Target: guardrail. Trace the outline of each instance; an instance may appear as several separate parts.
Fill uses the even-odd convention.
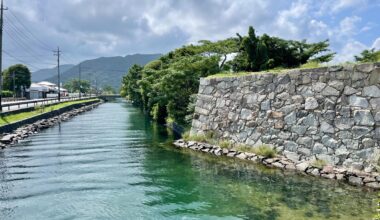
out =
[[[18,107],[14,109],[17,110],[23,108],[33,107],[39,105],[37,104],[45,105],[43,104],[48,104],[59,103],[58,100],[58,98],[46,98],[44,99],[39,99],[20,101],[7,103],[3,103],[2,105],[3,109],[4,112],[4,108],[7,108],[9,112],[10,110],[11,112],[11,107]],[[83,100],[91,98],[95,98],[97,96],[85,96],[85,97],[78,98],[80,97],[61,97],[61,103],[64,102],[78,100]],[[24,107],[21,106],[24,105]]]
[[[2,97],[2,102],[10,102],[21,101],[28,100],[24,97],[22,98],[8,97]]]

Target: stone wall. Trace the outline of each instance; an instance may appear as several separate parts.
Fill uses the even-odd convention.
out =
[[[233,77],[201,79],[194,117],[192,124],[191,135],[201,134],[211,131],[219,138],[229,140],[234,143],[245,144],[253,147],[264,144],[275,147],[281,154],[294,161],[321,159],[332,165],[338,165],[371,171],[378,158],[380,145],[380,63],[351,66],[339,66],[300,70],[291,70],[285,73],[261,73],[238,77]]]

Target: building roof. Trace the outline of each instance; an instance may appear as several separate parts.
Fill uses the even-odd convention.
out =
[[[57,85],[53,83],[46,81],[40,81],[42,82],[38,82],[37,84],[51,87],[56,87]]]
[[[36,83],[32,83],[29,89],[29,91],[37,91],[46,92],[50,90],[51,88],[47,86],[41,85]]]

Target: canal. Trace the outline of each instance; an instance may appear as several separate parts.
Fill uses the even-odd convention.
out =
[[[371,219],[376,209],[376,193],[370,192],[333,181],[318,179],[266,168],[250,163],[228,158],[220,158],[186,150],[174,149],[171,144],[173,137],[164,127],[149,122],[139,110],[123,102],[104,104],[93,110],[44,131],[14,146],[0,151],[0,220],[17,219],[53,220],[58,219],[256,219],[260,220],[279,219],[295,220],[300,219]]]

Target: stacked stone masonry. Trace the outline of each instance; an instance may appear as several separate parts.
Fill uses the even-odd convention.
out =
[[[192,124],[191,135],[202,134],[211,131],[219,138],[229,140],[234,143],[245,144],[253,147],[265,144],[275,147],[281,154],[294,161],[311,160],[320,159],[332,165],[341,165],[345,167],[371,172],[375,169],[380,155],[380,63],[345,66],[324,67],[315,69],[291,70],[286,73],[261,73],[238,77],[212,78],[201,78],[194,118]]]

